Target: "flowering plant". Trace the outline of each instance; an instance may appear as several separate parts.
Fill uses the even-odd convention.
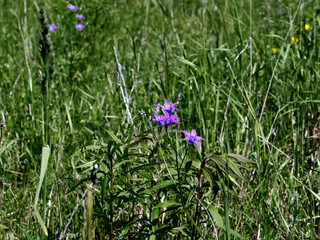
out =
[[[171,125],[171,123],[175,123],[180,124],[180,122],[175,119],[179,116],[176,114],[171,115],[173,111],[179,111],[179,109],[174,107],[179,103],[176,103],[170,104],[168,100],[165,99],[165,101],[164,105],[156,104],[155,106],[163,109],[166,115],[162,115],[154,114],[154,118],[153,118],[148,121],[153,121],[157,122],[159,126],[167,125]],[[199,149],[200,145],[198,141],[201,140],[206,141],[201,137],[196,135],[196,131],[194,128],[190,133],[184,130],[180,131],[185,134],[187,135],[184,139],[184,140],[189,142],[189,145],[195,143]]]

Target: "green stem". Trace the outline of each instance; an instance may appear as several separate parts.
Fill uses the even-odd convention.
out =
[[[110,240],[113,240],[113,161],[112,156],[109,157],[110,163],[110,183],[111,181],[110,186]]]
[[[194,220],[195,224],[193,228],[192,235],[191,239],[197,239],[197,232],[196,228],[198,228],[200,219],[199,212],[199,205],[200,199],[202,195],[201,190],[201,183],[200,185],[202,169],[204,168],[205,164],[205,160],[203,160],[201,164],[201,168],[199,173],[198,176],[197,192],[196,207]]]
[[[187,155],[187,153],[191,147],[193,145],[189,144],[189,146],[186,151],[184,158],[182,160],[181,164],[179,168],[179,170],[181,170],[183,163]]]

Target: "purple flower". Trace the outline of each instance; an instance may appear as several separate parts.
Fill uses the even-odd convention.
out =
[[[75,28],[79,30],[83,30],[84,26],[81,24],[77,24],[76,23]]]
[[[171,115],[167,112],[165,112],[165,116],[162,117],[163,121],[165,121],[166,125],[170,125],[171,123],[175,123],[180,124],[180,122],[176,120],[177,116],[178,115],[174,115],[170,116]]]
[[[196,131],[197,130],[193,129],[190,134],[189,132],[182,130],[181,132],[187,135],[187,137],[186,137],[182,140],[189,141],[189,144],[192,144],[195,143],[199,149],[199,146],[200,148],[198,140],[202,140],[205,141],[202,137],[198,136],[196,136]]]
[[[173,103],[171,106],[170,104],[166,99],[165,102],[164,106],[158,104],[154,106],[162,108],[164,111],[169,113],[170,115],[174,109],[175,110],[179,111],[179,109],[173,107],[178,103]]]
[[[52,24],[49,26],[49,31],[54,32],[57,27],[56,25]]]
[[[68,8],[72,11],[77,11],[77,10],[76,6],[75,6],[71,4],[67,5],[67,7]]]
[[[76,14],[76,18],[81,19],[85,19],[85,17],[81,14]]]
[[[163,126],[164,122],[164,119],[162,119],[166,116],[154,114],[154,116],[155,118],[148,120],[151,121],[156,121],[157,122],[159,126]]]

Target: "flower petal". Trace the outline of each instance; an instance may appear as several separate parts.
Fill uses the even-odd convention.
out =
[[[189,137],[190,135],[190,133],[184,130],[181,130],[181,132],[185,134]]]
[[[196,130],[194,129],[192,129],[191,134],[191,136],[196,136]]]
[[[197,141],[193,142],[197,145],[198,149],[200,148],[199,142]]]
[[[155,107],[163,108],[164,110],[164,106],[158,104],[154,106],[157,106]]]
[[[197,136],[196,137],[196,141],[201,140],[205,141],[206,140],[201,137]]]
[[[170,106],[173,107],[177,104],[179,103],[174,103]]]
[[[189,140],[189,137],[186,137],[182,140],[187,141]]]
[[[180,122],[176,120],[172,120],[172,122],[179,124],[180,124]]]
[[[170,103],[166,100],[165,101],[165,107],[170,107]]]

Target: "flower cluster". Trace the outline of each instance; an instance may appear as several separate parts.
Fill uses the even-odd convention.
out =
[[[165,102],[164,106],[157,104],[156,107],[159,107],[163,109],[165,113],[165,115],[160,115],[154,114],[154,116],[155,118],[149,120],[151,121],[155,121],[157,122],[159,126],[168,125],[172,124],[170,123],[175,123],[180,124],[180,122],[176,120],[177,116],[176,114],[172,115],[171,115],[174,110],[175,110],[179,111],[180,110],[174,107],[177,103],[173,103],[172,106],[166,99]]]
[[[179,109],[175,108],[176,103],[170,104],[166,99],[164,105],[160,105],[158,104],[154,106],[164,109],[165,115],[162,115],[154,114],[154,118],[153,118],[148,121],[153,121],[157,122],[159,126],[168,125],[172,124],[170,123],[175,123],[180,124],[180,122],[176,120],[177,116],[176,114],[172,115],[171,115],[174,110],[179,111]],[[188,141],[189,145],[195,143],[199,149],[200,145],[198,141],[201,140],[205,141],[206,140],[199,136],[198,137],[195,129],[193,129],[190,133],[184,130],[180,131],[186,135],[186,137],[182,140]]]
[[[75,24],[75,28],[78,30],[82,31],[84,27],[84,25],[80,23],[76,23],[78,24]],[[77,12],[75,11],[77,11],[77,7],[71,4],[68,4],[67,7],[71,11]],[[51,24],[49,27],[49,31],[54,32],[57,27],[55,24]],[[85,17],[81,14],[76,14],[76,16],[75,17],[80,20],[85,19]]]

